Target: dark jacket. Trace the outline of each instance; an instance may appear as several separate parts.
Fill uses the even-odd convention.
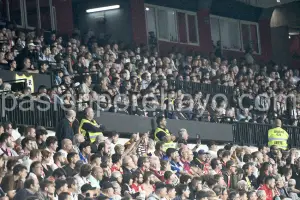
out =
[[[56,136],[58,140],[58,144],[60,148],[61,142],[64,139],[70,139],[72,142],[74,137],[74,132],[72,126],[72,125],[68,119],[64,118],[65,119],[62,119],[60,123],[58,125],[56,131]]]
[[[255,176],[253,174],[249,176],[248,177],[249,182],[250,180],[251,186],[255,189],[257,189],[259,185],[257,184],[257,180]],[[246,177],[244,174],[243,180],[247,181],[246,178]]]
[[[295,179],[296,183],[296,189],[300,189],[300,171],[296,165],[292,164],[291,166],[292,170],[292,179]]]
[[[197,191],[192,187],[192,183],[189,183],[189,188],[190,192],[189,199],[193,200],[197,198],[196,197]]]
[[[223,172],[223,175],[225,183],[226,183],[228,188],[232,189],[236,189],[237,187],[238,178],[237,175],[232,174],[230,175],[228,174],[228,170],[225,169]],[[229,183],[229,187],[228,185]]]
[[[35,196],[37,195],[33,193],[27,189],[24,188],[24,189],[19,190],[14,197],[13,200],[23,200],[28,198],[29,197]]]
[[[191,162],[191,164],[195,165],[202,170],[204,169],[205,162],[201,162],[200,160],[195,157],[194,158]]]

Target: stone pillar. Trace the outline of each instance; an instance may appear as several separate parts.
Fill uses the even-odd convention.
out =
[[[277,63],[286,65],[288,64],[290,60],[289,45],[289,32],[287,19],[286,14],[284,9],[280,8],[277,8],[273,11],[270,24],[271,28],[271,32],[272,52],[272,60]]]
[[[132,39],[133,41],[136,45],[147,44],[147,33],[145,11],[144,0],[130,0],[131,19],[132,31]]]
[[[73,17],[72,0],[53,0],[53,6],[55,6],[56,12],[57,25],[58,33],[62,34],[66,34],[71,35],[73,30]]]
[[[200,48],[202,52],[211,52],[213,49],[213,45],[211,37],[210,17],[210,10],[212,2],[212,0],[198,0],[198,9],[197,13],[198,25],[198,29],[200,45]]]
[[[264,9],[262,13],[258,22],[259,26],[260,43],[261,51],[261,57],[264,62],[267,62],[272,59],[272,47],[271,32],[271,28],[270,26],[272,14],[274,10],[274,8],[266,8],[268,9]]]

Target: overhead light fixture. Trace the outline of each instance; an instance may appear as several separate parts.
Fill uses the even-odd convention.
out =
[[[111,10],[120,8],[120,5],[111,5],[113,6],[109,6],[96,8],[86,10],[87,13],[90,13],[104,11]]]
[[[150,10],[147,6],[146,9],[146,11],[149,11]]]
[[[282,1],[278,0],[277,1],[277,3],[280,3]]]

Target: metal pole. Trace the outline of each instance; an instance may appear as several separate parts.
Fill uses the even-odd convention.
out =
[[[26,1],[23,1],[23,5],[24,13],[23,11],[24,15],[24,19],[25,25],[24,23],[25,29],[27,29],[29,25],[28,26],[27,13],[27,8]]]
[[[11,21],[10,18],[10,11],[9,4],[9,0],[6,0],[6,6],[7,16],[7,20],[10,21]]]
[[[54,30],[54,17],[53,16],[55,15],[53,15],[52,0],[49,0],[49,7],[50,11],[51,25],[51,30]]]
[[[38,29],[41,29],[41,22],[40,7],[40,0],[36,0],[37,15],[37,25]]]

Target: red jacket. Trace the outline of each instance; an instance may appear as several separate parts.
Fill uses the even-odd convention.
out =
[[[273,194],[272,189],[268,188],[265,184],[263,185],[262,185],[257,189],[260,190],[264,190],[266,194],[266,200],[273,200]]]

